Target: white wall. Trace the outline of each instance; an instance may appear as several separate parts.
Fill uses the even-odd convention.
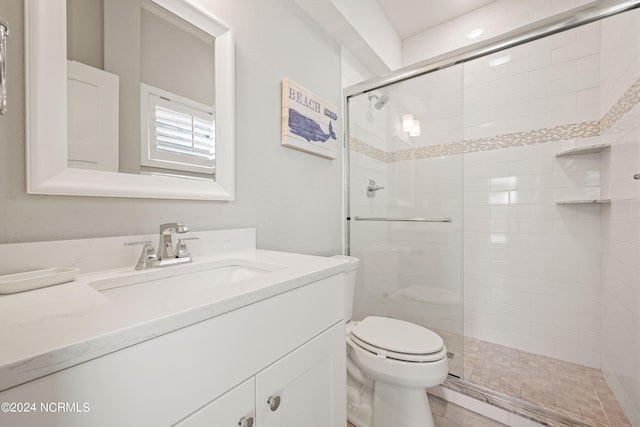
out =
[[[188,25],[179,21],[173,22],[163,14],[171,15],[167,12],[162,10],[160,12],[142,8],[139,27],[140,39],[140,82],[147,84],[207,105],[213,105],[215,101],[214,38],[202,35],[189,30]],[[119,46],[115,49],[123,50],[123,46]],[[107,24],[118,26],[117,22]]]
[[[390,71],[397,69],[401,66],[400,46],[401,42],[391,24],[381,8],[375,0],[331,0],[332,3],[344,17],[344,19],[352,25],[354,29],[362,38],[377,54]]]
[[[68,0],[69,7],[67,9],[67,32],[69,35],[67,38],[67,58],[71,60],[77,61],[96,68],[103,69],[103,0]]]
[[[381,8],[375,0],[294,0],[336,40],[343,46],[350,51],[351,55],[375,74],[387,73],[401,66],[401,41]]]
[[[625,411],[632,425],[640,425],[640,332],[640,181],[632,178],[634,174],[640,173],[640,106],[637,102],[640,87],[640,10],[610,19],[602,23],[601,93],[603,114],[610,110],[621,97],[627,101],[614,111],[618,114],[625,114],[617,124],[607,130],[605,137],[614,143],[606,158],[605,176],[608,183],[607,193],[612,200],[611,207],[603,212],[602,220],[603,238],[602,339],[602,367],[608,382]]]
[[[319,254],[331,254],[340,252],[341,159],[332,161],[280,146],[281,102],[281,80],[290,78],[336,105],[341,107],[340,47],[291,0],[236,1],[202,0],[213,13],[236,30],[236,201],[230,203],[25,195],[24,74],[23,0],[8,0],[0,3],[0,16],[8,21],[11,29],[8,48],[9,114],[0,117],[0,242],[5,243],[155,233],[159,223],[180,220],[199,230],[245,227],[257,227],[259,247]]]

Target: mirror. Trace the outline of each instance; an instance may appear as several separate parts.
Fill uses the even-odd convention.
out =
[[[125,173],[164,174],[214,180],[215,169],[214,37],[180,18],[150,0],[66,0],[67,7],[68,111],[68,166],[72,167]]]
[[[234,200],[234,72],[233,33],[228,27],[199,6],[196,0],[97,0],[105,15],[96,19],[104,22],[104,32],[95,33],[97,38],[102,38],[103,51],[91,58],[96,49],[89,47],[88,64],[78,64],[100,75],[112,74],[111,85],[94,92],[83,90],[93,77],[75,77],[73,69],[80,61],[67,62],[67,0],[25,0],[27,75],[27,191],[31,194],[47,194],[218,200]],[[119,19],[117,31],[107,29],[109,7],[129,7],[133,4],[139,9],[131,19],[139,31],[143,24],[164,26],[163,36],[192,38],[205,47],[197,57],[210,64],[191,68],[203,69],[202,75],[216,76],[194,89],[178,83],[195,77],[172,78],[147,72],[159,68],[158,61],[167,60],[166,50],[158,54],[150,44],[167,45],[159,36],[135,35],[144,49],[123,49],[123,44],[107,42],[108,38],[130,38]],[[184,128],[191,132],[198,128],[197,153],[187,152],[189,161],[167,154],[165,146],[149,159],[143,158],[152,151],[149,147],[160,145],[161,121],[167,121],[167,113],[171,120],[191,120]],[[116,127],[104,125],[114,120],[86,114],[90,109],[77,101],[87,99],[94,101],[94,110],[105,111],[110,104],[116,116]],[[73,143],[82,135],[96,135],[100,150]],[[88,57],[70,40],[69,54]],[[69,23],[71,32],[78,21],[91,22],[70,14]],[[109,72],[127,67],[138,69],[132,74]],[[181,36],[166,30],[168,25],[181,29],[186,35]],[[119,86],[115,103],[111,93]],[[93,92],[108,95],[92,98]],[[94,166],[108,158],[105,166]],[[148,59],[139,59],[141,50]],[[110,144],[103,144],[103,138],[110,139]],[[117,59],[116,54],[125,55],[124,59]],[[209,136],[200,129],[209,129]]]

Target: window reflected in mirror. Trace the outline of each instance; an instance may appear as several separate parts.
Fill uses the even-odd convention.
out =
[[[178,17],[150,0],[67,0],[68,167],[139,174],[165,175],[210,180],[215,179],[215,80],[214,37]]]

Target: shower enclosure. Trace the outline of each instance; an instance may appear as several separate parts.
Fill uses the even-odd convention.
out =
[[[359,318],[367,314],[385,315],[429,327],[443,337],[449,353],[452,374],[462,376],[462,222],[462,156],[422,156],[420,152],[462,140],[462,66],[455,66],[349,99],[350,215],[350,253],[361,261],[358,297],[354,315]],[[375,101],[384,95],[389,101],[380,107]]]
[[[609,352],[603,342],[632,352],[639,345],[637,336],[629,342],[606,335],[622,322],[606,312],[617,310],[608,290],[620,277],[616,242],[623,200],[638,200],[640,183],[634,182],[632,169],[640,167],[640,13],[637,2],[604,2],[521,29],[498,40],[458,51],[390,75],[347,88],[347,252],[361,260],[353,319],[375,314],[406,320],[430,328],[442,336],[449,352],[450,374],[467,384],[548,409],[555,418],[578,425],[629,425],[613,397],[598,389],[591,404],[602,409],[602,414],[587,414],[568,403],[582,381],[603,381],[602,369],[622,400],[639,398],[632,389],[640,384],[636,374],[625,374],[623,369],[639,369]],[[640,248],[637,237],[628,244]],[[563,391],[561,383],[571,383],[571,388]],[[609,407],[603,402],[610,398],[615,402]],[[619,288],[615,298],[625,299]],[[541,384],[537,377],[550,380]]]

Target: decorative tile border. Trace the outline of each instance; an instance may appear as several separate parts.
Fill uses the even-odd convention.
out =
[[[624,115],[637,105],[640,104],[640,80],[639,78],[609,110],[600,121],[601,133],[604,133],[615,125],[619,121],[621,120]]]
[[[349,149],[352,151],[361,153],[366,155],[376,160],[387,163],[393,161],[391,160],[392,156],[391,153],[383,151],[355,138],[349,138]]]
[[[421,159],[483,151],[560,141],[576,138],[592,137],[602,135],[620,121],[627,112],[640,103],[640,79],[638,79],[599,121],[593,121],[564,125],[521,132],[510,133],[488,137],[446,143],[390,152],[383,151],[355,138],[349,138],[349,147],[351,151],[359,152],[382,162],[388,163]]]

